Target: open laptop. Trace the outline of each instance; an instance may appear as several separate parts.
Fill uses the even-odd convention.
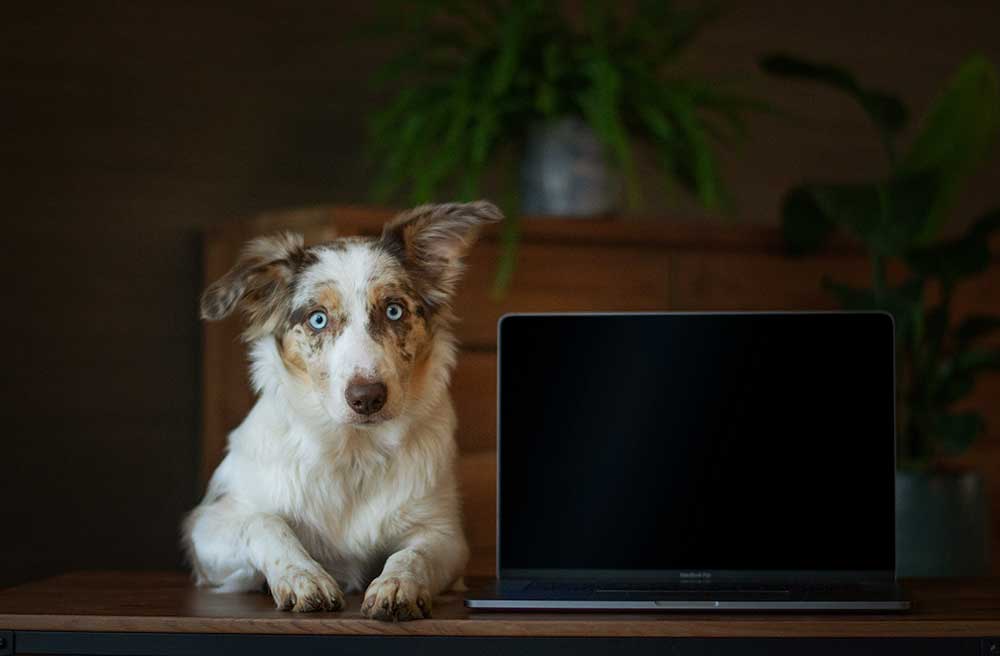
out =
[[[518,314],[502,317],[498,331],[498,580],[487,589],[469,593],[466,604],[475,609],[901,610],[910,607],[897,588],[894,571],[894,327],[888,313],[720,313]]]

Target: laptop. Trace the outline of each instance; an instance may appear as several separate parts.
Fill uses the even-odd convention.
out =
[[[465,603],[473,609],[740,610],[903,610],[910,606],[896,585],[894,541],[895,401],[894,326],[890,315],[882,313],[744,313],[521,314],[505,315],[498,326],[498,495],[497,580],[485,589],[470,592]]]

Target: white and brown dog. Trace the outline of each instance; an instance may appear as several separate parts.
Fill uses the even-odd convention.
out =
[[[481,224],[501,220],[500,210],[488,202],[423,206],[401,214],[386,225],[380,238],[347,238],[307,248],[295,234],[253,240],[233,269],[203,293],[202,318],[219,320],[240,306],[247,316],[253,383],[259,398],[244,422],[230,434],[228,452],[211,479],[205,498],[184,522],[185,542],[198,583],[224,591],[258,590],[266,583],[278,607],[298,611],[343,609],[343,590],[365,590],[361,611],[369,618],[406,620],[430,616],[432,597],[459,579],[469,555],[460,520],[460,501],[454,469],[456,419],[447,387],[457,354],[449,302],[462,270],[462,259]]]

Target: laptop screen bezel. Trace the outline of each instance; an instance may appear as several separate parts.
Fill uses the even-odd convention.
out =
[[[886,317],[892,327],[890,345],[892,368],[892,406],[893,478],[896,470],[897,424],[896,412],[897,398],[897,369],[894,319],[890,313],[879,311],[729,311],[707,312],[673,311],[669,312],[558,312],[508,313],[501,316],[497,323],[497,377],[496,522],[496,566],[498,578],[502,580],[605,581],[629,581],[642,582],[655,581],[678,582],[692,585],[725,582],[798,583],[883,583],[896,581],[896,534],[892,531],[892,568],[876,570],[695,570],[657,569],[653,570],[504,568],[502,558],[501,538],[502,506],[502,473],[501,469],[502,429],[502,370],[503,326],[505,321],[516,318],[548,317],[643,316],[655,317],[668,316],[751,316],[755,315],[788,316],[811,315],[864,316],[877,315]],[[893,498],[891,521],[895,524],[895,498]],[[893,479],[893,493],[895,496],[895,483]]]

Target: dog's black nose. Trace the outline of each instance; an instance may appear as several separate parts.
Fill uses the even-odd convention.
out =
[[[345,394],[348,405],[356,412],[363,415],[370,415],[376,413],[384,406],[387,396],[387,389],[385,384],[381,382],[356,381],[348,384]]]

